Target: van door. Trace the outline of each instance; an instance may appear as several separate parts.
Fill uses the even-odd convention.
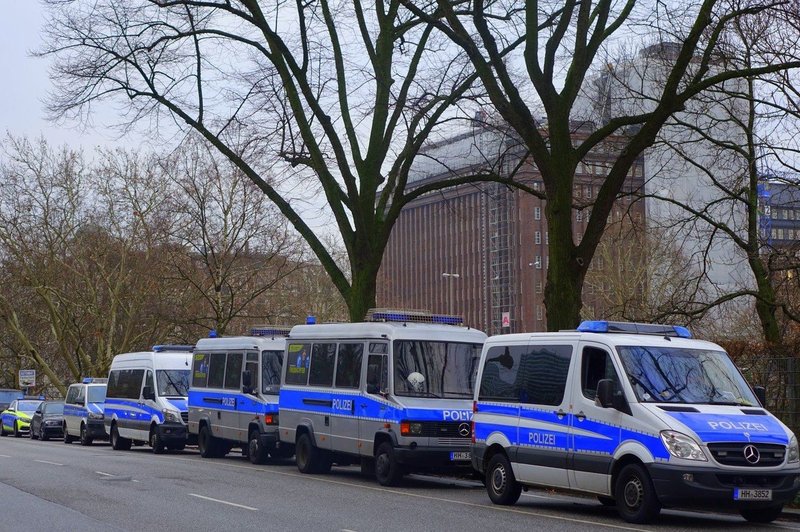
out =
[[[354,455],[359,455],[359,424],[356,412],[357,406],[360,400],[359,393],[361,378],[364,347],[364,342],[338,343],[332,406],[331,422],[332,448]]]
[[[160,418],[161,410],[157,401],[157,390],[153,371],[149,369],[145,372],[144,378],[141,383],[139,402],[140,407],[136,422],[137,438],[142,441],[150,441],[150,426],[154,415]],[[155,398],[145,398],[145,388],[148,388]]]
[[[374,456],[374,443],[376,434],[384,428],[384,420],[393,418],[392,409],[387,405],[386,396],[389,392],[389,367],[388,344],[383,342],[369,342],[369,356],[364,367],[366,372],[356,410],[358,418],[358,430],[360,445],[359,452],[361,456],[370,457]]]
[[[570,394],[566,390],[573,357],[573,346],[568,344],[551,344],[531,343],[511,368],[516,369],[513,388],[519,398],[519,413],[517,451],[515,473],[520,481],[559,487],[569,487],[569,477],[567,469],[567,457],[569,452]]]
[[[571,381],[573,412],[571,419],[572,448],[570,455],[570,483],[573,488],[597,493],[610,494],[610,477],[614,453],[621,441],[621,427],[627,415],[613,408],[601,408],[595,401],[598,382],[602,379],[612,379],[620,390],[619,370],[614,366],[613,358],[605,346],[582,343],[580,347],[579,365],[580,371],[574,373]]]
[[[310,361],[307,396],[302,398],[302,404],[312,422],[315,442],[318,448],[338,451],[342,449],[332,447],[332,432],[331,422],[333,411],[333,396],[332,392],[334,376],[337,343],[313,343]]]
[[[227,354],[223,386],[225,390],[220,412],[221,437],[229,440],[241,442],[247,441],[247,432],[248,426],[245,422],[243,427],[239,409],[245,407],[242,403],[243,396],[242,392],[243,352],[229,352]]]

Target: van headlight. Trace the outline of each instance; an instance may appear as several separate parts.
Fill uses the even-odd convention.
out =
[[[689,460],[706,461],[708,460],[697,442],[691,437],[676,431],[661,431],[660,436],[665,446],[671,455],[677,458]]]
[[[91,419],[98,420],[102,420],[104,419],[104,415],[105,414],[101,413],[90,412],[92,411],[88,412],[88,418]]]
[[[181,423],[181,417],[179,412],[169,409],[163,409],[162,412],[164,416],[164,421],[167,422]]]
[[[800,461],[800,451],[798,448],[798,441],[795,436],[792,436],[787,451],[787,462],[791,463]]]

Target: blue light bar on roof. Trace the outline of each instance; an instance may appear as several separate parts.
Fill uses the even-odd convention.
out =
[[[85,377],[82,379],[82,383],[87,384],[104,384],[108,382],[108,378],[99,378]]]
[[[367,314],[365,321],[378,322],[406,322],[457,325],[463,324],[463,318],[459,316],[436,314],[424,311],[408,311],[388,309],[370,309]]]
[[[692,336],[690,332],[686,327],[673,325],[636,323],[628,322],[620,322],[600,320],[588,320],[582,322],[577,329],[580,332],[607,333],[623,333],[667,336],[671,336],[690,339]]]
[[[250,331],[250,335],[253,336],[271,337],[278,336],[288,336],[291,329],[290,327],[279,327],[265,326],[263,327],[252,327]]]
[[[181,345],[166,344],[162,345],[155,345],[151,348],[153,352],[192,352],[195,346],[191,345]]]

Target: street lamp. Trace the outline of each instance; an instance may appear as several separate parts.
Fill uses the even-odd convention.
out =
[[[448,302],[448,311],[452,316],[454,313],[453,307],[454,303],[454,280],[460,278],[460,274],[456,273],[442,273],[442,276],[448,279],[448,295],[449,293]]]

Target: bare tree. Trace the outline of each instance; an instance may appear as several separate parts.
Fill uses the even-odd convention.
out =
[[[127,104],[127,122],[145,119],[156,129],[165,120],[196,131],[259,187],[308,243],[347,304],[350,318],[358,321],[375,302],[376,279],[389,234],[403,206],[422,194],[479,178],[507,180],[489,172],[408,186],[411,169],[423,144],[463,115],[455,104],[468,94],[475,78],[456,48],[448,47],[434,30],[402,7],[400,0],[373,3],[289,2],[260,3],[254,0],[205,0],[73,1],[51,0],[52,18],[47,26],[48,43],[41,54],[57,56],[52,76],[58,85],[50,105],[55,116],[85,116],[94,101],[105,99]],[[312,222],[316,194],[324,195],[325,208],[347,252],[347,267],[338,264],[315,227],[329,221]]]
[[[774,2],[713,0],[667,7],[663,2],[640,0],[481,2],[404,0],[404,5],[436,26],[467,53],[494,107],[520,136],[542,176],[547,202],[545,211],[550,233],[550,261],[545,292],[548,326],[552,331],[575,326],[580,319],[582,288],[586,273],[603,234],[611,210],[632,165],[654,141],[669,118],[702,92],[729,80],[798,67],[796,15],[793,2],[779,0]],[[746,66],[718,62],[724,50],[719,36],[738,21],[757,16],[770,18],[773,33],[784,40],[782,47],[766,41],[756,63]],[[576,167],[583,162],[591,162],[595,151],[614,146],[611,163],[594,203],[589,225],[580,242],[575,243],[571,215]],[[624,78],[626,89],[615,96],[625,105],[605,106],[614,95],[601,89],[605,78],[623,79],[630,71],[616,72],[610,57],[619,57],[625,37],[645,42],[656,39],[647,57],[646,77],[636,76]],[[595,83],[600,82],[602,99],[595,99],[594,113],[587,113],[580,99],[588,93],[597,93]],[[595,126],[587,136],[576,136],[577,129],[588,125]],[[545,117],[535,114],[543,108]]]

